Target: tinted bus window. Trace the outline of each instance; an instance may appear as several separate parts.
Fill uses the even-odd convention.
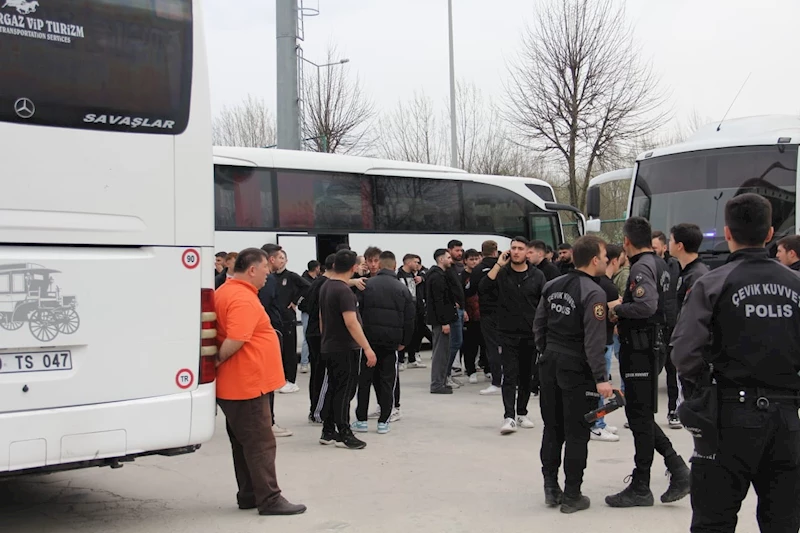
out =
[[[215,204],[215,226],[217,230],[247,228],[254,228],[271,229],[275,227],[274,216],[271,172],[267,170],[245,167],[215,165],[214,170]]]
[[[74,128],[157,134],[179,134],[187,125],[190,106],[192,63],[192,0],[0,0],[0,109],[0,121]]]
[[[391,177],[377,177],[376,182],[376,225],[378,230],[389,231],[434,232],[461,232],[462,209],[458,183],[450,180]]]
[[[284,229],[315,229],[356,231],[373,229],[372,189],[370,178],[351,175],[304,171],[277,171],[277,179],[279,206],[279,228]]]
[[[535,206],[520,196],[510,191],[491,185],[481,183],[465,182],[463,186],[464,212],[467,232],[496,234],[509,236],[526,235],[527,213],[536,211]]]

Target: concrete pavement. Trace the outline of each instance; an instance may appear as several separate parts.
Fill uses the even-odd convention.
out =
[[[502,409],[500,396],[478,396],[485,383],[465,386],[450,396],[428,394],[429,369],[411,369],[401,372],[403,421],[392,424],[392,433],[378,436],[372,419],[365,450],[353,451],[318,445],[320,426],[307,424],[307,374],[299,374],[300,392],[276,397],[277,423],[294,431],[293,437],[279,439],[278,470],[281,486],[288,500],[308,504],[307,514],[291,517],[259,517],[255,511],[239,511],[236,506],[236,490],[229,445],[221,412],[215,437],[194,454],[174,458],[154,457],[140,459],[117,470],[103,468],[0,481],[0,531],[18,533],[79,531],[83,533],[173,532],[178,533],[323,532],[327,531],[368,532],[481,532],[537,530],[611,532],[687,532],[691,515],[689,498],[664,506],[657,501],[669,482],[658,454],[651,476],[657,504],[652,508],[626,510],[607,508],[602,498],[625,487],[623,480],[633,469],[633,436],[623,428],[624,416],[619,410],[607,420],[620,428],[620,443],[591,442],[584,491],[592,500],[592,509],[569,516],[544,506],[538,454],[542,431],[537,398],[530,401],[530,413],[538,427],[501,437]],[[688,460],[692,440],[687,431],[666,429],[666,395],[662,377],[662,411],[656,416],[682,456]],[[752,491],[743,505],[737,532],[756,532],[755,501]]]

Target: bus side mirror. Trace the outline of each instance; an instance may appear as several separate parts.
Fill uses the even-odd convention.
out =
[[[601,230],[601,220],[598,218],[594,218],[586,221],[586,233],[599,233]]]
[[[601,200],[600,197],[600,186],[588,187],[586,200],[587,206],[587,214],[590,219],[599,219],[600,215]]]

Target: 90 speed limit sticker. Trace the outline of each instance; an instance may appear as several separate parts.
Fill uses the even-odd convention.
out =
[[[191,370],[185,368],[178,371],[175,378],[176,384],[179,388],[184,389],[188,389],[193,385],[194,381],[194,376]]]
[[[182,255],[182,263],[185,268],[189,269],[193,269],[199,266],[200,260],[200,254],[196,249],[190,248],[184,251]]]

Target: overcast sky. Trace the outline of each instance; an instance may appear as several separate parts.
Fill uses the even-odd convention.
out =
[[[800,1],[794,0],[626,0],[627,18],[634,26],[643,61],[651,62],[665,88],[671,92],[672,109],[677,119],[685,119],[694,109],[702,118],[720,119],[748,74],[752,74],[729,116],[738,117],[759,114],[799,114],[800,104],[797,99],[800,75],[793,47],[800,18]],[[336,43],[341,56],[349,58],[348,73],[359,77],[380,111],[391,109],[398,101],[410,98],[415,90],[423,90],[443,106],[448,94],[447,0],[304,0],[306,6],[319,7],[320,16],[305,19],[305,39],[301,44],[308,59],[322,64],[329,43]],[[275,0],[204,0],[213,111],[238,103],[249,93],[264,98],[271,109],[276,109],[275,34]],[[502,98],[507,63],[518,51],[524,26],[536,23],[535,10],[538,0],[454,0],[455,64],[457,78],[474,82],[489,99]]]

